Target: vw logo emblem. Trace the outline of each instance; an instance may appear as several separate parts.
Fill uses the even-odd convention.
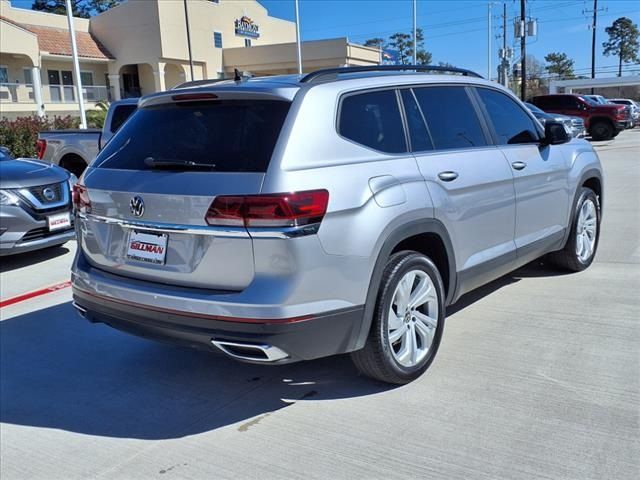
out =
[[[51,188],[47,187],[42,190],[42,193],[45,199],[50,202],[51,201],[52,201],[56,198],[56,194],[55,193]]]
[[[143,199],[139,196],[134,196],[130,201],[130,210],[133,215],[137,217],[142,217],[144,213],[145,209],[144,203]]]

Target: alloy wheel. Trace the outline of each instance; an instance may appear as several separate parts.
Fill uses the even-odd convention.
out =
[[[595,204],[591,199],[587,199],[581,206],[576,227],[576,255],[582,263],[587,262],[594,253],[597,233],[597,213]]]
[[[406,273],[399,282],[394,292],[388,314],[388,323],[387,334],[393,355],[400,365],[407,367],[412,367],[420,363],[428,353],[433,341],[438,323],[439,307],[436,287],[428,274],[421,270],[413,270]]]

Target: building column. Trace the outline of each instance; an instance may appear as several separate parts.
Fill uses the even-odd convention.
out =
[[[45,112],[42,94],[42,89],[40,67],[34,66],[31,70],[32,82],[33,86],[34,98],[37,108],[37,117],[45,117]]]
[[[161,92],[166,90],[165,83],[164,73],[165,63],[158,63],[153,70],[155,89],[156,92]]]
[[[121,100],[121,96],[120,75],[118,74],[108,74],[109,84],[112,91],[112,100],[115,101]]]

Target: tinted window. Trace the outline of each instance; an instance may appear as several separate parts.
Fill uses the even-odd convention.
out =
[[[553,103],[551,99],[547,97],[536,97],[531,100],[533,104],[537,106],[541,109],[546,111],[547,109],[552,108],[553,108]]]
[[[131,105],[122,105],[115,107],[112,117],[110,132],[116,132],[122,125],[131,115],[137,108],[136,103]]]
[[[481,125],[471,101],[463,87],[426,87],[413,90],[424,115],[436,149],[444,149],[465,148],[483,146],[487,144]]]
[[[395,91],[391,90],[385,90],[348,96],[343,99],[341,106],[339,125],[339,133],[343,136],[358,143],[377,150],[389,153],[400,153],[406,151],[406,145],[400,113]]]
[[[227,172],[263,172],[267,169],[273,150],[289,108],[289,103],[282,101],[265,101],[223,100],[163,105],[138,109],[99,154],[94,164],[99,168],[142,170],[150,168],[144,160],[150,157],[157,162],[192,162],[212,165],[213,170]]]
[[[423,117],[421,112],[410,89],[403,89],[401,92],[408,125],[412,151],[419,151],[432,150],[433,148],[432,142]]]
[[[491,122],[495,131],[497,143],[501,145],[511,144],[528,143],[536,142],[538,138],[537,130],[534,122],[517,103],[506,95],[496,91],[484,88],[478,88],[477,91],[486,109]]]

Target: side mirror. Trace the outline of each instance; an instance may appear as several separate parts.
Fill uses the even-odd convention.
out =
[[[554,145],[566,143],[570,141],[572,137],[571,133],[567,131],[566,127],[562,122],[552,121],[547,121],[544,126],[545,128],[545,136],[542,140],[543,145]]]

